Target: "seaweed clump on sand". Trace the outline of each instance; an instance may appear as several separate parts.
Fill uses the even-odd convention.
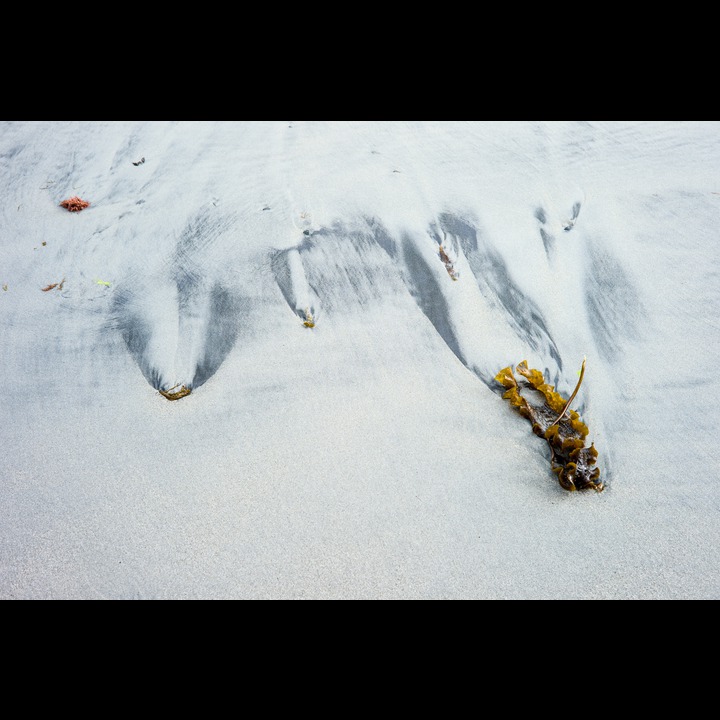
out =
[[[585,447],[585,440],[589,431],[577,412],[569,408],[581,385],[585,368],[584,359],[576,388],[567,400],[557,393],[552,385],[546,383],[542,373],[535,369],[530,369],[525,359],[515,369],[523,377],[518,381],[509,366],[500,371],[494,379],[507,389],[503,396],[520,414],[531,422],[533,432],[547,441],[551,451],[552,471],[557,475],[560,486],[569,491],[592,489],[601,492],[605,485],[599,481],[600,471],[595,465],[598,453],[593,444]]]

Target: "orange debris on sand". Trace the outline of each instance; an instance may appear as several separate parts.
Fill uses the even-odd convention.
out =
[[[76,196],[74,196],[61,202],[60,206],[65,208],[71,212],[77,212],[81,211],[90,205],[90,203]]]

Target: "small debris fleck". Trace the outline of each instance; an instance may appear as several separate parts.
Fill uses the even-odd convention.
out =
[[[172,392],[180,385],[176,385],[168,390],[158,389],[159,393],[169,400],[177,400],[190,394],[192,389],[182,385],[177,392]]]
[[[268,206],[266,206],[261,209],[264,211],[269,211],[271,208]]]
[[[8,286],[7,283],[4,283],[2,286],[3,291],[7,291],[8,290]]]
[[[47,292],[59,286],[59,283],[52,283],[54,284],[50,284],[43,288],[42,289],[43,292]]]
[[[457,281],[459,276],[459,275],[453,264],[451,260],[447,254],[442,244],[439,247],[439,255],[441,259],[444,264],[449,275],[453,281]]]
[[[46,240],[45,242],[44,240],[42,243],[42,246],[46,246],[47,244]]]
[[[100,285],[104,285],[105,286],[110,287],[111,283],[107,281],[97,280],[96,279],[96,283]]]
[[[77,212],[81,211],[90,205],[90,203],[76,196],[70,198],[61,202],[60,206],[66,209],[71,212]]]
[[[135,162],[133,160],[132,164],[135,166],[138,166],[144,163],[145,161],[145,157],[142,157],[139,161]]]

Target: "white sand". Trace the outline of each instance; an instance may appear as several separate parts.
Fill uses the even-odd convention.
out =
[[[718,382],[713,372],[720,347],[720,179],[719,122],[277,122],[17,122],[0,124],[0,304],[0,597],[7,599],[182,598],[717,598],[720,594],[718,481],[713,443],[720,421]],[[606,491],[567,493],[551,474],[547,447],[489,386],[497,370],[526,359],[568,395],[587,356],[586,376],[576,401],[597,448]],[[155,388],[192,383],[192,395],[170,403]],[[92,203],[81,213],[68,213],[57,205],[74,194]],[[452,282],[437,253],[441,241],[460,276]],[[317,326],[302,326],[308,308]],[[64,279],[63,290],[40,290]]]

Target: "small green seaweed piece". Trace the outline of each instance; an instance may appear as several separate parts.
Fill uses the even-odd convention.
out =
[[[598,453],[593,444],[585,448],[585,439],[590,432],[576,411],[569,408],[577,393],[584,376],[585,358],[580,373],[580,378],[572,394],[567,400],[555,391],[554,387],[546,383],[542,373],[538,370],[529,368],[526,359],[517,365],[516,370],[524,379],[517,381],[511,367],[503,368],[494,379],[506,389],[502,396],[524,417],[532,423],[532,432],[547,441],[551,452],[551,469],[558,477],[559,484],[567,491],[591,489],[601,492],[605,485],[599,481],[600,471],[595,465]],[[530,393],[537,390],[544,398],[543,404],[532,404],[522,395],[523,390]]]

